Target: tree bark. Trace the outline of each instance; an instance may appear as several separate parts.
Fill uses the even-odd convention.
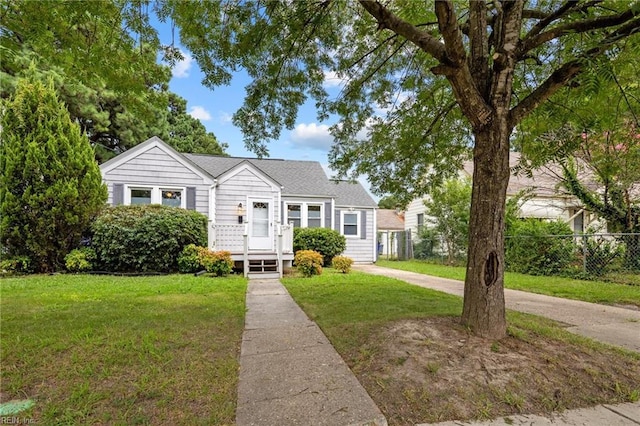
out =
[[[512,129],[508,124],[506,109],[500,116],[495,116],[490,126],[475,133],[474,164],[467,270],[465,282],[462,323],[470,328],[475,334],[488,339],[500,339],[506,336],[506,326],[504,296],[504,222],[507,185],[510,177],[509,160],[509,137]]]

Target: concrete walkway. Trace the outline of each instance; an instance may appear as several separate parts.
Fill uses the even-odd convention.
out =
[[[551,426],[555,425],[572,426],[636,426],[640,425],[640,402],[615,405],[603,405],[589,408],[570,410],[561,413],[555,414],[551,417],[546,417],[535,415],[516,415],[508,416],[490,421],[482,422],[451,421],[429,425],[433,426],[508,426]],[[427,426],[427,424],[417,425],[418,426]]]
[[[246,301],[247,310],[241,351],[236,422],[238,426],[257,425],[337,425],[387,425],[386,419],[316,324],[310,320],[292,299],[282,284],[276,279],[263,280],[250,280],[248,287]]]
[[[549,296],[514,290],[505,289],[505,303],[507,308],[518,311],[542,316],[565,324],[568,331],[610,344],[619,346],[633,351],[640,352],[640,311],[573,300]],[[464,294],[464,283],[460,281],[435,277],[417,273],[381,267],[374,265],[354,265],[353,269],[372,274],[381,275],[399,279],[408,283],[460,296]]]

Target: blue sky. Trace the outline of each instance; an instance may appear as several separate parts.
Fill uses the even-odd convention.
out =
[[[175,44],[181,49],[184,59],[173,68],[170,90],[187,100],[187,112],[195,118],[200,120],[207,130],[214,133],[220,142],[228,143],[227,153],[232,156],[255,157],[253,153],[247,150],[244,145],[242,132],[231,121],[232,114],[243,104],[245,93],[245,86],[251,81],[244,71],[237,73],[229,86],[219,86],[214,91],[202,85],[203,75],[196,62],[185,48],[180,45],[179,41]],[[328,166],[328,155],[333,139],[329,133],[330,122],[317,122],[315,105],[311,101],[300,108],[295,127],[291,130],[283,129],[279,140],[270,142],[268,146],[270,157],[274,158],[319,161],[323,166],[330,177],[332,173]],[[340,79],[328,76],[325,82],[325,87],[330,95],[337,95],[340,89]],[[157,22],[161,43],[171,44],[171,36],[167,26]],[[359,180],[368,191],[370,185],[362,175]],[[380,198],[372,195],[376,201]]]

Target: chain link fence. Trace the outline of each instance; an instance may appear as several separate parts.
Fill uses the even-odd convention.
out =
[[[505,253],[506,269],[510,271],[538,275],[555,275],[572,276],[577,278],[605,280],[635,285],[640,285],[640,234],[577,234],[567,235],[509,236],[505,238]]]
[[[506,270],[525,274],[549,276],[557,275],[584,279],[608,281],[640,286],[640,233],[628,234],[599,233],[593,234],[552,235],[547,234],[505,237],[505,254]],[[444,264],[462,266],[466,265],[466,246],[452,253],[444,249],[447,245],[437,236],[430,238],[423,238],[414,244],[414,258]]]
[[[407,230],[408,231],[394,231],[378,232],[378,259],[395,260],[408,260],[413,258],[413,247],[411,231]]]

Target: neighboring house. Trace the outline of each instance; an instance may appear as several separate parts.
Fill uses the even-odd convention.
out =
[[[529,197],[520,207],[520,218],[536,218],[544,220],[561,220],[565,222],[577,233],[585,231],[588,226],[598,220],[595,215],[585,210],[577,198],[560,192],[557,188],[558,179],[554,174],[554,170],[546,168],[534,171],[531,177],[520,174],[516,176],[511,175],[507,191],[507,199],[517,195],[522,191],[528,191]],[[411,230],[414,238],[418,237],[422,228],[429,223],[423,197],[414,200],[408,205],[405,215],[405,229]],[[461,177],[467,177],[471,179],[473,175],[473,161],[466,161],[460,173]],[[520,161],[520,154],[512,152],[510,156],[510,166],[512,170]]]
[[[237,266],[242,266],[246,275],[256,272],[282,276],[283,267],[291,265],[293,258],[293,227],[323,227],[337,230],[347,238],[347,248],[344,254],[358,263],[369,263],[375,261],[376,230],[376,203],[359,183],[329,181],[319,162],[267,159],[255,159],[179,153],[158,138],[154,137],[100,165],[104,182],[108,185],[109,205],[130,204],[162,204],[199,211],[208,217],[208,246],[213,250],[230,251]]]
[[[378,257],[390,258],[398,255],[398,233],[404,231],[405,229],[404,217],[400,212],[394,209],[377,209],[377,216],[378,244]]]

